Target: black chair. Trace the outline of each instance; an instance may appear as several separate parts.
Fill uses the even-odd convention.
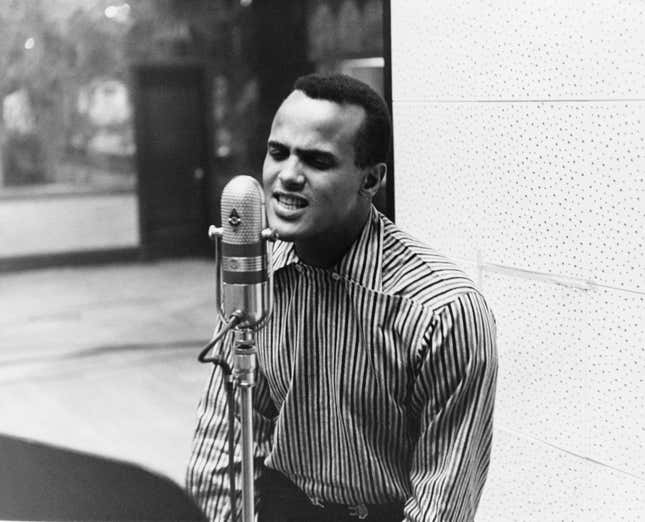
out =
[[[59,448],[40,443],[7,436],[0,436],[0,519],[19,520],[143,520],[206,521],[204,515],[180,487],[168,478],[156,475],[135,465]]]

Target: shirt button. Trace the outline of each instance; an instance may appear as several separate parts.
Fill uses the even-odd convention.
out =
[[[338,281],[342,278],[340,274],[333,272],[332,275],[331,275],[334,280]]]
[[[303,269],[303,268],[300,264],[296,264],[295,267],[296,270],[300,273],[302,273]]]

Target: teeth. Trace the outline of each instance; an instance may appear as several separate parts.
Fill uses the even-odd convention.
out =
[[[278,195],[277,198],[281,205],[290,208],[295,208],[293,209],[301,208],[305,207],[307,203],[303,200],[299,198],[293,197],[286,195]]]

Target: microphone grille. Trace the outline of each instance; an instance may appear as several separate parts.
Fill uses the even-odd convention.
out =
[[[264,197],[262,186],[255,178],[245,175],[239,175],[230,180],[222,191],[221,202],[221,220],[223,231],[223,242],[231,244],[252,244],[260,241],[261,231],[265,228]]]

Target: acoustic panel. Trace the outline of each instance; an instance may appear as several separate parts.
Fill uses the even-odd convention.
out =
[[[448,0],[438,1],[414,0],[391,3],[392,44],[393,100],[464,100],[641,99],[645,97],[645,31],[645,3],[634,0],[605,0],[601,2],[571,1],[566,2],[527,0],[513,2],[477,0],[456,2]]]
[[[642,414],[645,401],[645,322],[645,295],[600,288],[588,291],[506,275],[484,272],[482,288],[497,319],[500,368],[495,418],[498,426],[516,431],[639,477],[645,480],[645,419]]]
[[[492,459],[488,477],[475,522],[535,522],[556,521],[579,522],[640,522],[645,512],[645,500],[643,480],[617,471],[526,437],[504,430],[497,430],[494,437]]]
[[[396,219],[399,224],[446,254],[461,258],[590,280],[616,287],[640,290],[645,289],[645,250],[642,230],[645,223],[645,103],[394,103],[396,181]]]

